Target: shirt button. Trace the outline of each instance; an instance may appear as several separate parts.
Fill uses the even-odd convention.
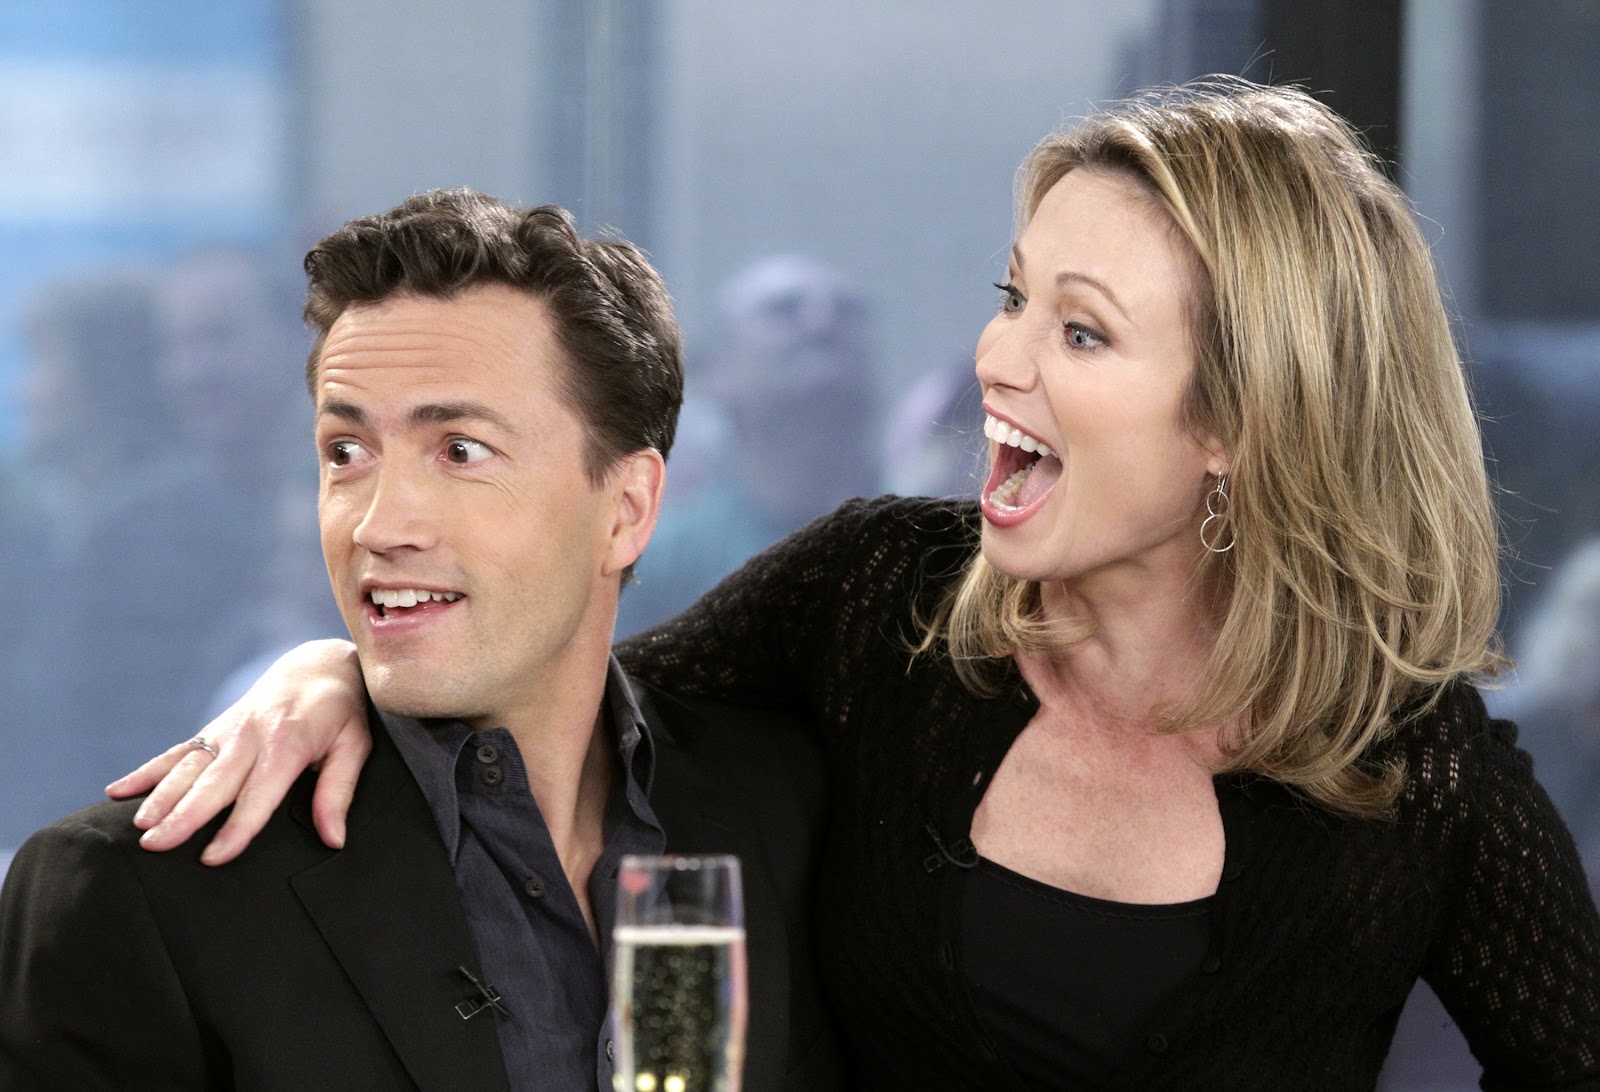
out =
[[[1215,955],[1208,955],[1200,966],[1203,973],[1208,975],[1217,973],[1221,968],[1222,962],[1219,956]]]
[[[483,784],[491,788],[500,785],[503,779],[503,774],[501,769],[497,766],[487,766],[481,772],[481,780]]]
[[[485,764],[491,764],[498,760],[498,751],[496,747],[490,744],[481,744],[476,751],[476,757],[479,762]]]
[[[1169,1044],[1166,1036],[1158,1032],[1150,1035],[1147,1040],[1147,1046],[1151,1053],[1158,1054],[1164,1054],[1168,1049]]]
[[[525,880],[524,887],[524,891],[529,897],[537,899],[542,897],[545,892],[545,884],[541,877],[534,875],[529,877]]]
[[[941,964],[945,970],[950,971],[954,969],[954,961],[953,950],[949,942],[947,941],[941,943],[939,951],[939,957]]]

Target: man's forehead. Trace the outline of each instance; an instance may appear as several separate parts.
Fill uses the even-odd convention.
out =
[[[520,386],[526,381],[547,389],[563,359],[544,302],[521,291],[486,285],[447,299],[406,295],[349,308],[332,324],[320,350],[317,373],[319,403],[340,386],[361,387],[375,381],[404,383],[437,390],[434,400],[455,401],[447,392],[453,387],[469,389],[488,383]]]
[[[444,343],[458,342],[465,346],[503,341],[515,344],[541,334],[548,336],[554,331],[546,303],[537,297],[499,285],[474,287],[449,298],[400,294],[379,301],[351,304],[334,321],[325,340],[324,359],[339,345],[366,338],[429,337]]]

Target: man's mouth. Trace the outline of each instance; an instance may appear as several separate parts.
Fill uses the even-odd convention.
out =
[[[1007,422],[986,413],[984,435],[997,443],[991,474],[982,494],[985,504],[1002,513],[1022,512],[1042,501],[1060,479],[1063,468],[1061,460],[1049,446]]]
[[[464,593],[413,588],[373,588],[368,589],[366,597],[380,618],[401,616],[434,603],[452,603],[464,598]]]

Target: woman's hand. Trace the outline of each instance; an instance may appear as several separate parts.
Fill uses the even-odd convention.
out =
[[[302,771],[320,760],[321,768],[313,798],[313,820],[324,842],[333,849],[344,845],[346,815],[360,770],[372,748],[365,715],[365,690],[353,643],[331,639],[305,643],[281,656],[239,701],[205,727],[197,741],[178,744],[106,787],[107,795],[119,799],[150,791],[133,822],[146,832],[139,841],[147,849],[161,851],[180,845],[231,802],[233,813],[200,856],[203,863],[216,866],[237,857],[261,829]]]

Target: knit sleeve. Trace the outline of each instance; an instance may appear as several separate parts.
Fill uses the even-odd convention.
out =
[[[825,707],[837,708],[848,688],[879,671],[904,669],[905,635],[912,629],[910,595],[925,556],[942,546],[970,544],[970,533],[958,504],[887,497],[851,501],[756,556],[676,618],[619,644],[617,654],[629,671],[669,691],[748,705],[817,714]]]
[[[1477,720],[1485,728],[1460,759],[1463,771],[1481,762],[1480,774],[1446,805],[1462,829],[1456,873],[1463,878],[1441,919],[1439,938],[1430,952],[1423,974],[1458,1024],[1484,1070],[1484,1089],[1600,1089],[1600,923],[1573,841],[1544,790],[1534,781],[1530,759],[1515,747],[1516,729],[1509,722]]]

